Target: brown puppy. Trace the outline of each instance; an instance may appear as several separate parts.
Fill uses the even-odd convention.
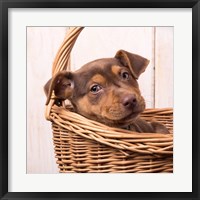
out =
[[[47,105],[53,91],[58,100],[64,100],[68,99],[71,103],[73,105],[74,111],[88,118],[105,124],[109,126],[124,128],[139,132],[150,132],[169,133],[165,126],[157,122],[148,123],[145,121],[139,118],[139,114],[145,110],[145,102],[140,92],[137,80],[142,72],[144,72],[150,61],[138,55],[127,52],[123,50],[119,50],[116,54],[114,58],[105,58],[96,60],[88,63],[75,72],[63,71],[58,73],[51,79],[47,83],[44,88],[47,96]]]

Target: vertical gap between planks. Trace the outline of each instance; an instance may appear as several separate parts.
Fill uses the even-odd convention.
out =
[[[66,68],[67,71],[71,71],[71,52],[69,58],[69,59],[67,63],[65,64],[67,65]],[[66,36],[68,34],[68,30],[69,32],[72,27],[66,27],[66,34],[65,32]]]
[[[152,63],[153,68],[152,79],[152,83],[153,87],[152,88],[152,107],[155,108],[156,98],[155,100],[156,94],[155,96],[156,90],[156,27],[153,27],[153,40],[152,44],[153,42],[152,47],[153,48],[152,55],[153,53],[152,57],[153,65]]]

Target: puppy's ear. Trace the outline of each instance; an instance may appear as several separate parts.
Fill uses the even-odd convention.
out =
[[[47,96],[46,106],[49,103],[53,90],[56,97],[57,98],[63,100],[70,98],[72,95],[74,87],[73,74],[73,73],[65,71],[61,71],[63,72],[58,72],[53,78],[48,81],[44,87],[44,90]]]
[[[51,82],[52,79],[48,79],[50,80],[45,84],[44,89],[45,94],[48,98],[49,90]]]
[[[138,79],[140,75],[140,74],[144,72],[146,68],[149,63],[149,60],[143,57],[136,54],[133,54],[123,50],[120,50],[116,53],[115,58],[117,58],[121,63],[121,64],[129,68],[135,78]]]

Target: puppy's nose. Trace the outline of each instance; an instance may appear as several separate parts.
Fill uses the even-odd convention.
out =
[[[122,103],[123,103],[124,107],[128,108],[132,108],[136,106],[137,102],[136,97],[133,95],[128,95],[126,96],[125,96]]]

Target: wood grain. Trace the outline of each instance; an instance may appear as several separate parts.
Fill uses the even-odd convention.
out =
[[[160,108],[168,106],[169,107],[173,107],[173,69],[174,71],[173,64],[173,27],[158,27],[156,28],[155,37],[156,41],[155,42],[155,107]]]

